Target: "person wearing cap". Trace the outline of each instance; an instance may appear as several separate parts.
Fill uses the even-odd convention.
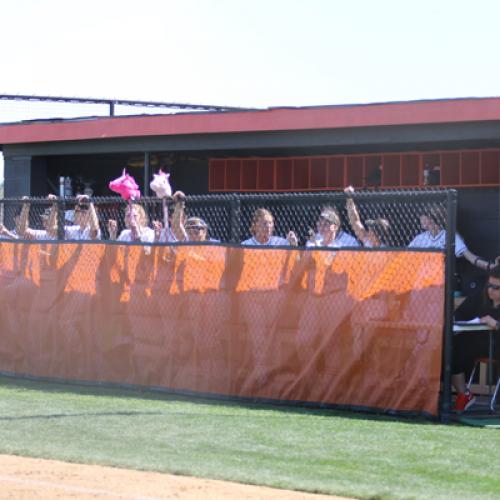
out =
[[[100,240],[101,238],[98,219],[95,208],[89,197],[86,195],[77,195],[77,203],[74,209],[65,211],[65,225],[64,227],[66,240]]]
[[[330,206],[325,206],[322,210],[317,225],[317,234],[312,229],[310,232],[310,237],[305,246],[309,248],[314,247],[331,247],[335,248],[346,247],[358,247],[359,245],[358,241],[351,235],[341,230],[341,222],[340,217],[336,209]]]
[[[410,248],[431,248],[444,249],[446,245],[446,231],[444,228],[446,221],[446,214],[441,207],[432,207],[424,211],[420,216],[420,224],[424,232],[420,233],[412,240],[408,246]],[[500,265],[500,256],[496,257],[495,261],[491,262],[480,257],[471,252],[467,247],[462,237],[457,232],[455,235],[455,253],[456,257],[463,257],[473,265],[483,270],[489,271],[498,269]]]
[[[361,221],[359,213],[355,203],[351,196],[354,192],[354,189],[351,185],[343,189],[347,197],[346,206],[349,222],[357,238],[367,248],[390,246],[390,233],[391,227],[389,221],[383,218],[369,219],[365,220],[365,226]]]
[[[186,221],[184,225],[187,237],[186,236],[186,241],[197,242],[203,241],[207,241],[208,231],[208,227],[206,223],[202,218],[198,217],[189,217]]]
[[[289,232],[286,239],[278,236],[273,236],[274,228],[274,218],[270,211],[263,208],[258,208],[253,214],[250,229],[252,237],[241,242],[242,245],[249,246],[259,246],[263,245],[270,246],[298,246],[298,240],[296,234],[292,231]]]

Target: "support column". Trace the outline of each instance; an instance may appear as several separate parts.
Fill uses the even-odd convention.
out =
[[[31,195],[31,178],[32,156],[12,156],[14,157],[4,156],[4,197],[18,197]]]

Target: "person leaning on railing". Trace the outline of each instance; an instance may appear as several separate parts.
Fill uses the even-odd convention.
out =
[[[346,206],[349,222],[353,231],[360,242],[366,247],[383,247],[391,245],[391,226],[388,220],[383,218],[367,219],[363,225],[357,208],[351,196],[354,192],[353,186],[349,186],[343,190],[347,197]]]
[[[262,245],[275,246],[285,245],[283,246],[298,246],[298,239],[294,231],[289,231],[286,239],[279,236],[273,235],[274,231],[274,218],[269,210],[262,208],[258,208],[253,212],[250,230],[252,237],[241,242],[241,245],[250,246],[258,246]]]
[[[453,352],[452,383],[457,392],[457,396],[454,407],[455,411],[463,411],[469,408],[475,401],[474,395],[467,391],[465,380],[465,372],[471,365],[475,359],[485,355],[489,348],[489,333],[485,331],[476,331],[465,334],[456,335],[454,339]],[[478,318],[483,323],[495,330],[500,330],[500,268],[489,273],[488,280],[483,289],[467,297],[455,311],[454,316],[455,321],[468,321]],[[500,342],[496,342],[495,351],[495,358],[500,364]]]
[[[439,207],[431,207],[420,214],[420,224],[424,232],[420,233],[412,240],[408,246],[410,248],[437,248],[444,249],[446,245],[446,230],[443,228],[446,220],[446,213]],[[500,256],[496,257],[495,261],[491,262],[476,255],[468,249],[462,237],[456,232],[455,239],[455,253],[456,257],[463,257],[475,266],[483,270],[489,271],[500,268]]]

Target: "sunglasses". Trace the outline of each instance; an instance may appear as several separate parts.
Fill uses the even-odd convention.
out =
[[[487,288],[497,291],[500,290],[500,285],[497,285],[492,283],[488,283],[487,286]]]

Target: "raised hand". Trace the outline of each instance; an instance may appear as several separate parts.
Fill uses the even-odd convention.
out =
[[[118,229],[117,221],[115,220],[111,219],[109,220],[108,221],[108,229],[109,235],[112,240],[116,239],[117,233],[117,227]]]
[[[287,240],[291,246],[298,246],[298,238],[295,232],[293,231],[289,231],[287,235]]]

